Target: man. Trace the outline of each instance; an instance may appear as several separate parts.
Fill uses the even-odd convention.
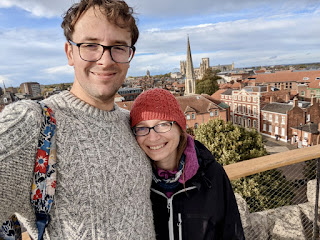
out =
[[[56,122],[57,178],[54,204],[50,212],[51,220],[44,235],[44,239],[155,239],[150,199],[151,169],[148,161],[137,144],[131,132],[128,112],[114,105],[114,96],[124,80],[135,50],[134,46],[139,34],[131,9],[124,1],[110,0],[81,0],[81,2],[73,5],[66,13],[62,25],[66,38],[65,50],[69,65],[74,67],[75,75],[73,87],[70,92],[66,91],[45,100],[44,103],[54,111]],[[38,139],[42,118],[39,104],[31,101],[21,101],[6,107],[0,115],[0,224],[14,213],[33,239],[37,239],[37,231],[34,211],[30,203],[30,194]]]

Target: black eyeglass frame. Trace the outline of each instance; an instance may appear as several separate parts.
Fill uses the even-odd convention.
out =
[[[102,57],[105,51],[108,50],[109,50],[109,53],[112,60],[117,63],[129,63],[132,59],[136,49],[135,46],[120,45],[116,45],[106,46],[101,44],[95,43],[76,43],[71,40],[68,40],[69,43],[73,45],[78,47],[79,51],[79,55],[82,60],[89,62],[95,62],[99,61]],[[84,44],[93,44],[98,45],[103,47],[103,50],[101,56],[96,60],[94,60],[90,61],[83,58],[80,53],[80,46]],[[129,61],[123,62],[115,61],[112,55],[111,50],[114,47],[122,47],[120,46],[128,47],[132,49],[132,53],[130,58]]]
[[[163,123],[156,124],[155,126],[151,127],[144,127],[142,128],[146,128],[148,129],[148,133],[147,133],[143,135],[137,135],[136,133],[136,129],[137,127],[136,126],[132,128],[132,130],[135,136],[145,136],[149,134],[152,128],[156,133],[161,133],[159,134],[169,132],[172,128],[173,124],[177,122],[175,121],[171,121],[169,122],[165,122],[170,124],[170,129],[168,131],[164,132],[157,132],[155,129],[156,126],[163,124]]]

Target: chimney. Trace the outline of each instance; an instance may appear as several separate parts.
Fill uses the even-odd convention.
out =
[[[267,87],[267,92],[271,92],[271,85],[268,84]]]
[[[315,104],[316,102],[316,100],[313,94],[311,97],[311,106]]]
[[[290,93],[287,93],[286,96],[286,102],[289,102],[290,100]]]
[[[280,86],[280,90],[284,90],[284,83],[281,83]]]
[[[294,97],[293,102],[293,107],[297,107],[298,105],[298,98],[296,97]]]
[[[270,97],[270,101],[269,99],[270,103],[274,102],[274,96],[272,94]]]

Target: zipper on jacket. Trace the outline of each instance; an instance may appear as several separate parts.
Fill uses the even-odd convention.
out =
[[[182,240],[182,222],[181,213],[178,213],[178,224],[177,222],[179,233],[179,240]]]
[[[173,221],[173,215],[172,202],[172,198],[170,198],[168,199],[168,203],[167,207],[168,205],[169,215],[170,216],[169,219],[168,223],[169,233],[169,240],[174,240],[174,236]]]
[[[197,188],[196,186],[193,186],[186,188],[179,191],[175,193],[169,198],[163,193],[159,191],[152,188],[151,187],[151,191],[152,191],[161,196],[162,196],[167,199],[167,206],[169,213],[168,230],[169,228],[169,240],[174,240],[174,233],[173,216],[173,206],[172,201],[173,203],[173,198],[174,196],[187,191]],[[182,238],[182,232],[181,233],[181,240]],[[180,236],[180,231],[179,233],[179,238]],[[181,219],[181,215],[180,213],[180,217]],[[180,230],[182,231],[182,229]]]

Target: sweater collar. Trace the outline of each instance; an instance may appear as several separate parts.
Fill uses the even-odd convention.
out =
[[[57,95],[56,97],[54,94],[55,100],[60,108],[70,108],[77,112],[81,112],[79,113],[85,115],[95,118],[99,118],[116,120],[117,121],[121,111],[121,109],[115,103],[112,111],[105,111],[97,108],[83,101],[68,91],[64,91]]]

